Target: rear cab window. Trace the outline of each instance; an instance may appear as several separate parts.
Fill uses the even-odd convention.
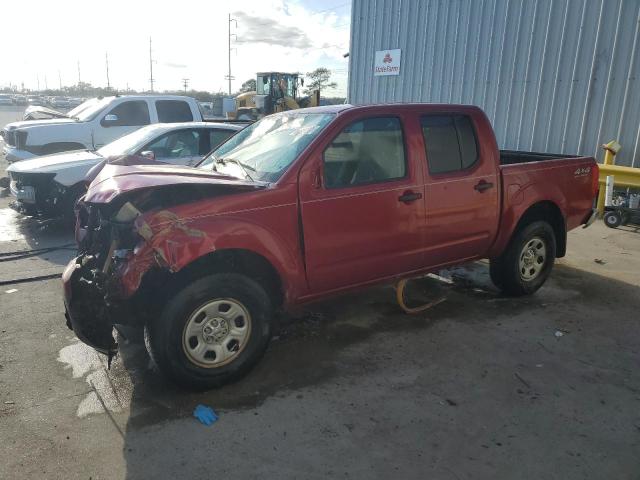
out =
[[[423,115],[420,120],[426,151],[429,174],[439,174],[459,172],[472,168],[478,162],[478,152],[476,134],[469,116],[456,114]]]
[[[193,115],[190,106],[187,102],[180,100],[157,100],[155,103],[158,115],[158,121],[161,123],[170,123],[189,122],[193,121]]]
[[[324,151],[323,158],[324,186],[329,189],[340,188],[384,182],[404,178],[407,174],[407,166],[402,126],[398,117],[375,117],[356,121],[344,128]]]

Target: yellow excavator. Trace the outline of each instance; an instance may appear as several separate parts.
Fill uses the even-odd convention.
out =
[[[256,120],[270,114],[295,109],[318,106],[320,102],[320,90],[315,90],[307,97],[298,97],[298,88],[304,86],[304,80],[296,73],[268,72],[259,72],[256,78],[256,91],[244,92],[235,98],[236,110],[227,114],[230,119],[241,120]]]

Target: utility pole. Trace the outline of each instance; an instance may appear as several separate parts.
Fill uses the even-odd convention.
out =
[[[78,86],[80,86],[81,82],[80,65],[79,59],[77,62],[78,76]]]
[[[40,91],[40,86],[39,75],[37,75],[37,91]]]
[[[45,74],[44,78],[45,90],[48,90],[47,76]]]
[[[105,52],[106,66],[106,72],[107,86],[107,90],[110,90],[109,68],[108,52]]]
[[[62,84],[60,70],[58,70],[59,82],[59,88],[62,92]]]
[[[231,34],[231,22],[235,22],[236,29],[237,27],[237,20],[232,18],[230,14],[228,16],[228,74],[226,77],[228,80],[228,84],[229,96],[232,92],[232,80],[235,78],[231,74],[231,37],[236,34]],[[237,34],[236,37],[237,40]]]
[[[152,40],[150,36],[149,41],[149,55],[150,75],[150,92],[154,93],[153,92],[153,87],[154,81],[153,74],[153,70],[152,49]]]
[[[189,82],[189,79],[187,78],[183,78],[182,80],[185,93],[186,94]]]

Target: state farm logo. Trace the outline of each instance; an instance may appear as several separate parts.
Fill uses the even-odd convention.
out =
[[[383,63],[392,63],[393,60],[390,54],[390,53],[387,52],[385,56],[384,55]]]

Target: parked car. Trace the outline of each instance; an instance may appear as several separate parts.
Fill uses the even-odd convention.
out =
[[[33,106],[44,106],[45,103],[42,97],[37,95],[30,95],[28,96],[27,97],[27,101],[28,105]]]
[[[50,105],[55,108],[67,108],[70,106],[68,97],[57,96],[53,97],[50,101]]]
[[[556,258],[566,255],[567,232],[594,219],[593,201],[598,185],[598,169],[594,158],[499,150],[489,120],[478,107],[426,104],[354,106],[340,105],[297,110],[271,115],[244,129],[206,157],[197,169],[171,166],[105,166],[78,205],[77,235],[80,255],[69,263],[62,276],[68,325],[82,341],[111,357],[118,347],[111,334],[115,323],[145,326],[151,356],[168,377],[184,385],[201,388],[217,386],[242,376],[259,360],[269,341],[276,309],[290,310],[296,306],[377,283],[394,282],[476,259],[489,258],[491,278],[508,295],[524,295],[536,292],[549,276]]]
[[[88,100],[68,113],[69,118],[56,118],[41,120],[15,122],[7,125],[2,132],[5,143],[4,152],[8,162],[18,161],[37,156],[81,149],[95,150],[128,133],[148,124],[202,121],[202,117],[195,99],[181,96],[114,96]]]
[[[76,107],[81,104],[86,100],[82,98],[70,97],[68,100],[69,107],[73,108]]]
[[[28,103],[27,100],[27,96],[18,94],[13,96],[13,103],[20,106],[29,104]]]
[[[149,125],[122,137],[96,151],[80,150],[39,157],[11,164],[7,169],[10,179],[10,190],[17,200],[15,207],[30,214],[38,213],[48,216],[71,215],[76,201],[86,190],[85,178],[91,169],[112,159],[127,156],[140,156],[162,163],[182,165],[194,165],[215,147],[240,130],[241,126],[229,124],[190,122],[191,123],[157,124]]]
[[[0,105],[13,105],[13,103],[12,96],[8,94],[0,94]]]

